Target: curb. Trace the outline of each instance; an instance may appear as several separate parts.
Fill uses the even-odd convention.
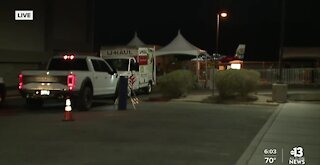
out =
[[[263,138],[273,124],[275,120],[278,116],[281,110],[283,109],[284,105],[285,104],[280,104],[280,105],[273,113],[269,118],[267,121],[257,134],[250,143],[244,152],[241,156],[237,161],[235,165],[247,165],[251,158],[255,152],[258,146],[261,142]]]
[[[177,99],[173,99],[169,101],[174,102],[197,102],[202,103],[202,100],[181,100]]]
[[[261,102],[257,103],[235,103],[233,104],[244,105],[253,105],[268,106],[277,106],[281,104],[274,102],[270,103],[266,102],[267,103]],[[169,101],[176,102],[195,102],[202,103],[206,103],[208,102],[203,102],[203,100],[184,100],[174,99]],[[218,104],[216,103],[207,103],[210,104]],[[233,105],[232,103],[229,105]]]
[[[258,105],[271,106],[277,106],[281,104],[277,103],[273,102],[274,103],[251,103],[251,105]]]

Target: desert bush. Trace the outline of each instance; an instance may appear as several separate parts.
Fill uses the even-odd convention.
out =
[[[219,71],[216,73],[215,78],[215,84],[219,92],[219,95],[224,98],[227,97],[238,95],[245,97],[246,96],[251,92],[255,91],[258,85],[260,76],[259,72],[253,70],[239,69],[241,70],[230,69],[229,70]]]
[[[157,86],[159,87],[159,91],[161,92],[164,97],[171,98],[177,98],[187,94],[190,90],[194,88],[196,83],[196,77],[191,71],[185,70],[178,70],[171,72],[158,78],[158,82]]]

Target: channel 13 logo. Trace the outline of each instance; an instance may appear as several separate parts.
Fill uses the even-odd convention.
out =
[[[300,164],[306,164],[304,156],[304,149],[301,147],[294,147],[290,152],[291,157],[289,159],[289,164],[299,165]]]

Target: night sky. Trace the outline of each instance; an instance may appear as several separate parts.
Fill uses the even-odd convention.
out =
[[[216,13],[219,11],[228,11],[228,18],[220,21],[220,38],[219,47],[220,53],[227,55],[234,55],[236,47],[241,43],[246,45],[245,60],[277,60],[278,56],[281,21],[281,0],[197,0],[179,1],[175,0],[151,1],[122,1],[120,0],[112,2],[97,0],[95,3],[95,46],[106,45],[122,45],[128,43],[132,38],[136,30],[140,39],[148,44],[167,45],[176,35],[179,28],[183,36],[190,42],[196,46],[207,51],[212,54],[215,49],[216,29]],[[320,16],[318,7],[315,0],[286,0],[285,40],[284,46],[320,46]]]

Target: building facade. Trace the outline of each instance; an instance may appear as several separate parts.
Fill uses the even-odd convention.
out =
[[[94,4],[94,0],[70,0],[66,1],[62,0],[30,0],[26,1],[22,0],[11,0],[1,3],[0,8],[0,76],[5,79],[7,86],[15,86],[17,82],[17,77],[20,71],[24,69],[37,69],[46,64],[44,64],[50,57],[59,51],[84,51],[89,52],[93,50],[93,27],[94,21],[93,16]],[[25,20],[21,21],[15,20],[15,10],[33,10],[33,20]]]

